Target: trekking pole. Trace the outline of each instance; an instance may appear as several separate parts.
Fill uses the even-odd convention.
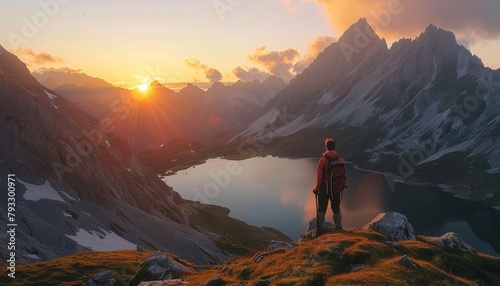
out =
[[[318,195],[319,194],[315,193],[316,207],[316,231],[320,230],[319,229],[319,222],[318,218],[319,210],[319,206]]]

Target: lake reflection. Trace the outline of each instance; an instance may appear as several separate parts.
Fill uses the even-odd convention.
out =
[[[184,198],[227,207],[231,210],[230,215],[253,225],[275,227],[296,241],[316,212],[315,196],[311,193],[315,183],[315,175],[317,159],[291,159],[271,157],[261,157],[238,161],[220,159],[210,159],[204,165],[195,166],[163,179]],[[417,234],[438,236],[450,231],[458,232],[465,241],[483,252],[496,255],[500,252],[500,242],[494,238],[500,237],[500,212],[477,204],[455,198],[439,190],[428,188],[389,183],[382,175],[360,171],[348,166],[348,174],[349,188],[345,191],[341,205],[344,228],[360,228],[381,212],[398,211],[406,215]],[[330,208],[327,213],[328,220],[332,221]]]

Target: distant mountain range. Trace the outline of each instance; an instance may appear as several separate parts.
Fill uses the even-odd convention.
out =
[[[359,165],[381,171],[389,171],[397,178],[408,181],[416,178],[435,183],[461,182],[474,189],[481,189],[485,192],[499,190],[500,153],[500,70],[492,70],[484,66],[479,58],[457,43],[454,34],[431,25],[416,39],[401,39],[388,48],[385,40],[378,37],[364,18],[360,19],[343,34],[339,41],[326,48],[304,72],[296,76],[287,87],[268,102],[261,117],[242,132],[232,138],[231,142],[249,142],[239,146],[242,151],[258,143],[267,142],[266,147],[282,155],[315,155],[322,150],[322,139],[330,135],[338,141],[338,150]]]
[[[125,140],[111,133],[113,124],[134,107],[127,102],[113,103],[120,112],[102,121],[80,110],[85,109],[39,83],[20,60],[0,46],[0,220],[3,226],[7,226],[7,176],[12,173],[16,179],[15,190],[16,205],[15,209],[17,262],[28,262],[44,260],[86,250],[132,249],[141,248],[165,249],[186,259],[204,264],[219,263],[227,260],[229,254],[263,246],[271,239],[288,239],[284,235],[274,230],[250,226],[228,216],[229,209],[213,206],[207,207],[197,203],[184,200],[155,174],[149,173],[139,162]],[[196,225],[201,215],[205,216],[216,215],[218,225],[211,227],[209,231]],[[9,250],[4,246],[0,251],[0,257],[6,262]],[[246,241],[236,239],[230,233],[253,238]],[[1,231],[0,241],[8,241],[7,231]],[[224,227],[225,236],[221,235],[220,227]]]
[[[119,120],[114,133],[119,137],[123,139],[135,150],[142,150],[146,148],[155,148],[176,139],[185,138],[204,144],[208,144],[219,139],[224,135],[243,129],[257,118],[266,102],[286,86],[282,79],[271,76],[261,83],[257,80],[250,82],[238,82],[227,86],[218,82],[214,83],[206,92],[190,83],[177,93],[156,81],[151,83],[146,95],[137,90],[132,91],[115,87],[104,81],[81,73],[49,70],[41,70],[33,74],[40,82],[77,105],[81,109],[98,120],[104,119],[117,114],[116,103],[131,98],[140,99],[135,101],[130,113],[125,120]]]

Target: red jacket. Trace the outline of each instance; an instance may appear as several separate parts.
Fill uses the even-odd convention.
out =
[[[345,160],[341,157],[340,157],[336,151],[326,151],[326,153],[325,151],[320,159],[319,159],[317,167],[316,184],[315,190],[319,190],[322,186],[324,177],[325,170],[329,164],[328,160],[324,157],[325,155],[330,158],[338,158],[339,163],[340,162],[345,162]]]

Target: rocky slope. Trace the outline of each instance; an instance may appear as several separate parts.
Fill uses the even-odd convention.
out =
[[[138,247],[149,247],[166,250],[186,259],[203,264],[225,261],[228,253],[255,247],[271,237],[285,237],[277,232],[250,226],[229,217],[226,209],[214,207],[214,212],[222,212],[221,223],[239,224],[238,232],[259,237],[250,243],[240,243],[195,225],[190,219],[201,212],[206,212],[205,206],[185,201],[155,175],[147,172],[123,141],[108,130],[116,121],[98,122],[92,117],[80,111],[74,104],[38,83],[19,59],[0,47],[0,182],[1,186],[0,209],[1,230],[0,239],[5,246],[8,239],[5,229],[7,216],[7,174],[15,174],[16,181],[17,262],[39,261],[61,256],[84,250],[134,249]],[[1,248],[0,256],[4,262],[7,258],[7,248]],[[123,104],[120,111],[125,112],[129,106]]]

